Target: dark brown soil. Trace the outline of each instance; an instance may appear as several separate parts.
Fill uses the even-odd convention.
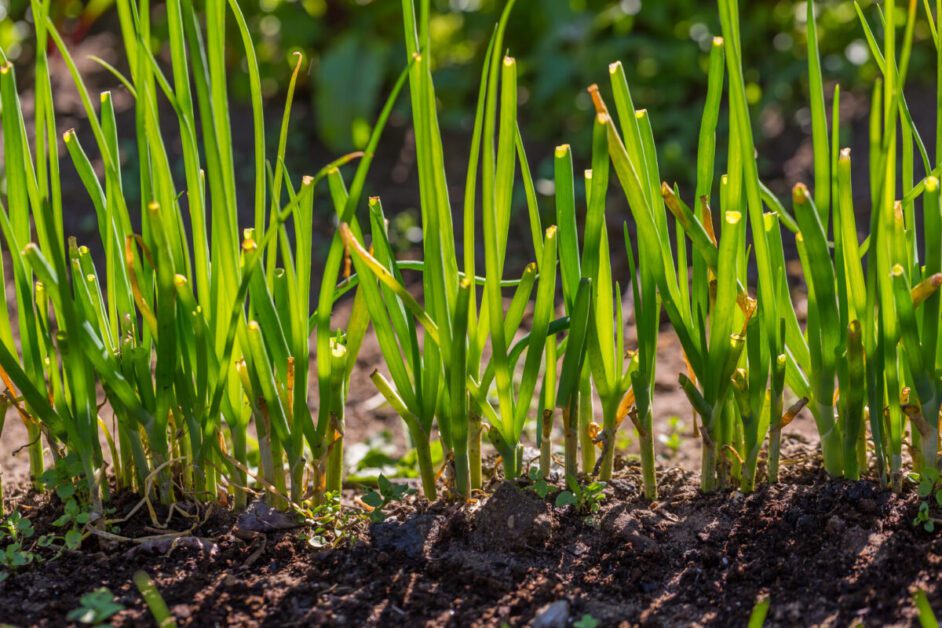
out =
[[[307,543],[305,529],[246,536],[235,515],[221,508],[209,513],[190,539],[171,544],[99,546],[93,537],[79,551],[18,571],[0,586],[0,619],[18,625],[59,626],[84,593],[106,585],[127,609],[111,620],[117,625],[149,624],[150,618],[130,578],[140,568],[150,573],[180,625],[508,625],[565,626],[589,614],[603,625],[744,625],[757,599],[770,596],[769,625],[908,625],[916,621],[910,591],[924,586],[933,604],[942,603],[937,573],[942,555],[942,538],[912,526],[919,500],[911,489],[898,496],[881,490],[871,482],[828,481],[804,445],[792,443],[783,484],[762,487],[754,494],[700,495],[692,475],[676,468],[660,474],[662,501],[648,505],[639,495],[639,472],[633,465],[623,466],[605,492],[607,498],[598,514],[586,518],[541,498],[523,484],[495,483],[487,496],[468,506],[410,500],[396,507],[385,522],[369,524],[361,517],[352,546],[317,550]],[[56,515],[59,507],[30,494],[17,500],[41,533]],[[120,529],[128,538],[154,533],[144,509]],[[118,501],[118,512],[128,510],[135,502],[129,497]],[[169,527],[186,527],[178,513]]]

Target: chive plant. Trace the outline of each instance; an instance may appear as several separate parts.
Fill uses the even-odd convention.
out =
[[[814,197],[803,184],[793,189],[795,220],[791,222],[808,290],[808,318],[805,334],[801,333],[787,285],[781,232],[773,215],[769,215],[766,233],[778,285],[775,291],[783,316],[783,328],[789,350],[788,378],[791,389],[799,396],[807,398],[820,435],[825,469],[832,475],[858,478],[861,461],[865,399],[862,315],[866,290],[863,280],[850,182],[850,155],[838,153],[839,91],[835,89],[832,122],[835,138],[829,137],[813,1],[807,4],[808,36],[808,68],[815,162]],[[772,482],[777,480],[781,426],[774,424],[770,444],[769,477]],[[767,191],[766,202],[781,212],[781,204]],[[833,218],[833,258],[829,245]]]
[[[616,128],[600,95],[594,92],[599,124],[606,128],[609,151],[638,232],[640,266],[651,273],[649,282],[656,285],[665,309],[679,337],[691,375],[680,374],[681,383],[702,421],[700,432],[703,441],[701,485],[706,492],[729,483],[734,475],[744,477],[744,485],[751,486],[756,456],[768,425],[764,401],[768,368],[768,337],[773,335],[751,318],[757,306],[744,290],[741,280],[745,275],[745,225],[741,200],[731,200],[733,183],[725,176],[720,187],[722,224],[718,239],[713,234],[710,205],[715,144],[714,138],[722,89],[724,40],[715,39],[710,67],[710,98],[704,111],[698,167],[701,216],[697,216],[679,197],[678,191],[659,181],[654,141],[647,112],[635,110],[622,65],[613,63],[610,70],[621,132]],[[677,258],[675,260],[667,218],[668,210],[675,216]],[[694,282],[690,282],[684,233],[692,243]],[[748,469],[743,473],[741,452],[748,444]],[[734,375],[741,368],[735,399],[732,386]],[[745,354],[748,326],[753,350]],[[651,325],[655,339],[657,315]]]
[[[809,76],[815,165],[813,194],[800,184],[793,191],[795,237],[808,290],[809,311],[806,333],[802,336],[787,291],[779,288],[778,298],[786,318],[786,334],[789,351],[789,385],[798,395],[808,395],[821,438],[825,469],[832,475],[856,479],[867,469],[866,426],[868,417],[879,477],[899,489],[902,479],[902,451],[908,419],[916,470],[936,464],[938,445],[939,386],[937,376],[939,199],[936,172],[910,114],[903,92],[916,18],[916,3],[909,3],[901,51],[897,56],[896,11],[879,15],[884,27],[884,44],[881,50],[861,8],[856,6],[866,40],[882,76],[873,92],[870,134],[871,219],[868,239],[858,242],[849,149],[840,149],[839,88],[834,91],[830,133],[826,117],[813,3],[807,3]],[[779,230],[770,226],[768,230],[781,285],[785,285]],[[915,202],[923,197],[922,243],[926,258],[920,261]],[[919,183],[913,181],[914,160],[918,156],[929,175]],[[770,480],[776,480],[778,449],[770,447]],[[938,50],[937,25],[931,13],[927,12]],[[766,201],[781,212],[781,204],[768,193]]]
[[[485,283],[480,312],[476,318],[477,336],[474,357],[481,356],[483,330],[486,325],[491,351],[489,370],[492,365],[498,400],[498,416],[491,416],[489,438],[500,453],[507,478],[519,475],[522,469],[520,438],[536,392],[545,344],[553,314],[555,300],[557,248],[555,227],[551,227],[543,233],[537,207],[530,212],[535,253],[540,262],[527,267],[508,307],[505,311],[501,289],[506,261],[516,163],[518,155],[517,100],[516,61],[506,55],[498,65],[498,56],[492,52],[485,108],[481,171],[481,200],[485,263]],[[536,283],[536,292],[532,324],[525,342],[526,356],[519,386],[514,390],[513,373],[516,356],[512,356],[512,342],[519,329],[525,307]],[[521,162],[528,177],[528,167],[521,151]],[[490,415],[488,406],[479,402],[478,406]],[[496,92],[499,68],[500,94]],[[498,98],[500,102],[499,116],[496,112]]]
[[[868,307],[873,303],[879,312],[874,336],[878,338],[876,368],[882,370],[882,384],[887,391],[887,412],[875,418],[871,405],[871,425],[877,450],[885,459],[879,460],[881,477],[888,475],[891,484],[899,490],[902,480],[902,450],[906,417],[910,420],[911,444],[917,472],[935,466],[938,449],[938,377],[937,373],[938,285],[939,200],[938,195],[939,151],[942,135],[937,135],[935,168],[930,163],[922,140],[909,114],[903,95],[916,20],[916,3],[911,3],[907,12],[901,49],[897,57],[896,32],[897,14],[893,10],[884,17],[884,44],[882,55],[868,36],[883,78],[882,112],[875,112],[872,143],[879,142],[877,156],[872,156],[875,174],[868,267],[875,276],[875,288],[868,292]],[[919,258],[917,243],[918,224],[915,218],[915,202],[920,196],[923,203],[923,241],[926,257],[923,263]],[[917,150],[929,175],[917,185],[913,179],[913,161]],[[925,4],[937,51],[939,47],[938,31],[939,7],[935,19]],[[868,28],[862,12],[858,11],[867,32]],[[901,155],[901,169],[897,163],[897,155]]]
[[[344,228],[344,238],[353,253],[359,274],[372,273],[386,292],[385,304],[371,281],[367,301],[393,382],[376,372],[372,378],[386,399],[402,416],[421,453],[427,449],[435,416],[453,470],[456,493],[465,497],[481,484],[480,421],[486,418],[488,439],[500,453],[507,477],[519,475],[522,470],[520,439],[537,390],[547,340],[564,322],[554,320],[557,256],[556,227],[542,228],[534,194],[527,192],[536,262],[527,266],[519,281],[507,283],[504,276],[516,166],[519,160],[525,185],[532,192],[532,180],[516,121],[516,64],[513,58],[501,55],[503,33],[513,2],[507,4],[491,42],[482,76],[465,192],[463,273],[459,271],[435,102],[434,87],[429,69],[428,2],[422,2],[418,16],[411,0],[403,1],[407,52],[411,57],[410,83],[422,206],[424,307],[413,299],[405,287],[398,263],[393,259],[385,233],[385,222],[378,198],[373,203],[373,252],[366,250],[353,229]],[[484,291],[478,311],[475,247],[476,197],[479,176],[485,257]],[[425,494],[436,495],[429,458],[423,453],[419,458]],[[532,324],[525,336],[514,342],[534,289],[536,293]],[[523,375],[515,391],[513,375],[524,351]],[[410,316],[421,323],[426,338],[420,351],[416,326]],[[508,309],[504,309],[503,288],[515,287]],[[483,372],[479,365],[487,344],[492,356]],[[496,387],[497,407],[492,404],[489,392]],[[403,362],[400,350],[412,358]]]
[[[35,145],[30,148],[11,64],[3,57],[0,66],[4,149],[7,156],[8,206],[1,211],[4,242],[12,254],[21,341],[18,353],[5,318],[0,361],[8,387],[16,386],[23,400],[18,406],[32,434],[43,433],[53,457],[78,456],[92,502],[98,506],[108,487],[98,429],[104,430],[118,486],[147,492],[152,485],[165,503],[185,494],[210,499],[228,483],[238,505],[244,504],[250,472],[275,503],[297,502],[305,496],[305,445],[313,454],[315,471],[325,465],[332,444],[328,421],[313,422],[308,404],[309,336],[319,317],[310,315],[314,187],[327,176],[336,189],[337,167],[358,156],[346,156],[295,186],[284,165],[284,154],[299,58],[289,89],[273,167],[267,162],[260,85],[253,44],[238,4],[214,0],[205,6],[205,31],[190,0],[167,2],[170,73],[166,74],[150,51],[150,3],[125,0],[116,3],[130,71],[128,77],[109,67],[134,98],[135,134],[139,153],[140,233],[135,233],[132,202],[128,199],[114,107],[109,93],[102,94],[97,109],[61,37],[48,19],[49,0],[32,2],[37,39]],[[79,93],[105,171],[102,182],[74,131],[64,133],[64,144],[95,209],[104,256],[104,282],[88,249],[64,240],[56,129],[46,57],[47,37],[59,49]],[[232,137],[228,115],[225,21],[230,14],[238,27],[249,67],[255,143],[254,224],[239,235]],[[342,391],[366,327],[364,316],[354,316],[345,336],[334,342],[328,355],[338,364],[327,376]],[[406,76],[402,76],[380,116],[343,208],[347,215],[355,208],[379,137]],[[177,190],[161,120],[161,101],[168,103],[177,121],[182,148],[184,194]],[[115,417],[116,434],[98,416],[95,382],[101,383]],[[45,463],[39,438],[30,449],[31,470],[38,477]],[[250,425],[253,421],[258,440],[259,472],[250,471]],[[291,221],[297,240],[287,238]]]
[[[79,255],[70,256],[61,233],[62,204],[57,147],[58,136],[54,116],[45,47],[37,53],[36,66],[43,74],[37,77],[36,102],[36,137],[34,146],[30,147],[16,85],[14,71],[6,56],[0,52],[0,91],[7,183],[7,207],[0,208],[5,243],[10,254],[16,290],[16,307],[21,339],[19,355],[13,339],[4,296],[3,339],[0,358],[7,387],[11,383],[19,389],[22,400],[17,402],[34,444],[28,449],[34,480],[45,464],[40,434],[46,436],[53,459],[69,454],[78,458],[84,475],[83,482],[95,509],[100,509],[104,479],[95,410],[96,401],[95,382],[91,361],[82,354],[95,351],[94,340],[80,318],[85,308],[68,284],[71,258],[79,262]],[[45,19],[49,3],[33,2],[38,44],[43,45],[50,34]],[[37,243],[29,243],[35,226]],[[68,443],[68,452],[61,449],[59,443]],[[54,315],[55,327],[49,324]]]
[[[561,145],[555,150],[554,169],[557,222],[560,228],[559,252],[562,293],[566,314],[570,319],[570,333],[566,340],[566,349],[553,396],[561,412],[564,448],[564,468],[567,476],[575,476],[579,469],[579,397],[584,392],[582,384],[586,353],[586,337],[588,329],[591,288],[591,277],[582,277],[580,265],[575,190],[575,179],[570,145]],[[551,438],[551,430],[547,429],[544,433],[545,440]],[[550,449],[551,445],[547,441],[545,448]],[[595,447],[590,444],[582,443],[586,447]],[[544,476],[550,469],[544,468]]]
[[[417,462],[425,496],[430,500],[436,497],[436,476],[431,457],[431,442],[435,405],[423,400],[422,377],[424,370],[422,348],[419,342],[418,326],[406,304],[413,304],[413,299],[407,291],[394,292],[403,282],[402,272],[394,257],[388,238],[386,221],[379,198],[372,198],[370,202],[370,221],[373,238],[373,253],[360,255],[359,242],[352,238],[352,233],[348,227],[344,230],[351,248],[353,261],[356,266],[374,330],[388,367],[392,382],[376,370],[371,377],[378,390],[404,421],[417,454]],[[373,281],[371,271],[396,280],[392,287]],[[362,258],[377,265],[375,271],[367,270]]]
[[[635,317],[638,327],[638,349],[629,353],[625,349],[621,285],[613,279],[606,209],[611,168],[606,124],[597,119],[594,131],[592,169],[586,172],[586,216],[581,256],[576,238],[570,238],[562,252],[563,268],[569,270],[570,297],[573,301],[573,334],[580,319],[576,277],[581,277],[581,284],[591,289],[583,350],[586,369],[590,374],[601,403],[602,413],[601,433],[582,439],[583,473],[597,475],[603,481],[608,481],[612,474],[616,433],[622,421],[630,416],[639,435],[645,494],[650,499],[656,499],[657,491],[653,441],[653,413],[651,405],[656,347],[658,308],[654,284],[640,285],[632,246],[626,230],[624,243],[628,252]],[[578,409],[571,401],[569,408],[564,408],[564,416],[577,411],[581,422],[581,410],[587,397],[591,400],[592,391],[581,386],[569,393],[579,399]],[[576,221],[574,214],[563,216],[562,212],[573,212],[574,204],[567,199],[560,207],[560,224],[573,227]],[[568,151],[564,147],[557,155],[559,177],[568,174]],[[595,439],[602,445],[601,459],[594,461]],[[568,451],[567,463],[575,458]],[[569,345],[566,352],[575,351],[574,345]],[[597,90],[592,88],[593,96],[597,98]],[[580,423],[580,435],[585,433]],[[570,448],[576,439],[570,438]],[[568,194],[569,186],[562,188]],[[586,455],[587,448],[593,455]]]

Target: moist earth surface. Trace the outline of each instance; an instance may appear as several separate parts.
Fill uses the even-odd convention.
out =
[[[632,461],[620,460],[596,513],[585,515],[554,505],[555,485],[541,498],[531,483],[493,480],[470,504],[430,503],[413,496],[389,506],[383,522],[354,517],[342,542],[333,547],[310,542],[312,531],[256,506],[241,516],[219,506],[175,510],[155,509],[156,521],[141,507],[119,527],[120,535],[138,542],[106,542],[91,536],[79,550],[18,570],[0,585],[0,619],[15,625],[61,626],[82,595],[104,585],[126,609],[110,620],[116,625],[148,624],[151,619],[131,579],[137,570],[149,572],[180,626],[400,625],[461,626],[565,626],[589,616],[602,625],[744,625],[758,599],[771,599],[767,625],[910,625],[916,621],[911,592],[923,587],[936,609],[942,601],[937,575],[942,554],[942,537],[912,525],[920,500],[911,486],[896,495],[871,482],[830,481],[822,472],[813,448],[796,435],[785,438],[783,482],[748,495],[729,491],[707,496],[698,491],[695,474],[676,467],[659,472],[660,500],[649,504],[640,494],[640,468]],[[51,530],[62,504],[27,491],[15,490],[8,499],[33,521],[38,534]],[[138,498],[127,495],[115,499],[113,520],[139,506]],[[187,530],[180,538],[139,541],[170,530]],[[355,498],[345,497],[347,512],[356,511]]]

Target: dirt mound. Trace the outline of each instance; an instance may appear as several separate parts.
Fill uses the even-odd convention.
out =
[[[510,482],[498,484],[497,490],[485,501],[480,509],[475,513],[473,529],[470,540],[477,550],[510,552],[524,550],[528,548],[537,549],[544,547],[551,537],[557,522],[549,503],[534,492],[520,487]]]

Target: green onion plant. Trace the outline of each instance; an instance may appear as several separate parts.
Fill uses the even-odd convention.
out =
[[[208,1],[202,22],[189,0],[167,2],[169,73],[162,68],[151,49],[149,2],[117,2],[129,77],[108,66],[133,97],[139,164],[136,174],[123,169],[113,100],[106,91],[95,104],[49,15],[49,0],[33,2],[37,38],[35,143],[30,147],[11,63],[2,57],[2,123],[8,180],[7,205],[0,210],[4,245],[23,255],[11,255],[21,340],[17,351],[5,308],[0,362],[8,388],[20,391],[15,401],[36,440],[29,450],[34,478],[46,463],[39,434],[43,435],[53,459],[78,456],[91,501],[98,506],[110,487],[98,431],[104,431],[117,487],[156,493],[165,503],[184,496],[210,500],[227,487],[238,505],[245,504],[250,474],[277,503],[299,502],[307,493],[306,460],[310,451],[313,472],[324,466],[330,445],[327,421],[313,422],[308,403],[309,335],[319,319],[310,313],[314,187],[358,155],[346,156],[296,185],[287,172],[284,156],[295,82],[302,65],[299,57],[288,92],[277,151],[267,162],[260,85],[253,44],[237,2]],[[63,134],[66,150],[94,206],[104,257],[102,280],[90,250],[64,238],[56,129],[46,56],[47,38],[64,58],[86,113],[104,175],[99,177],[74,131]],[[239,233],[233,151],[228,113],[225,20],[231,15],[239,29],[251,79],[255,149],[254,223]],[[345,381],[366,327],[363,317],[354,316],[346,335],[331,348],[336,366],[331,382]],[[178,126],[184,174],[180,193],[167,150],[162,103],[168,104]],[[391,94],[355,176],[352,198],[361,193],[372,154],[404,78]],[[115,420],[113,431],[101,417],[95,384],[101,384]],[[132,201],[126,189],[139,187],[140,201]],[[293,222],[295,242],[288,241],[288,224]],[[127,176],[137,177],[138,186],[129,186]]]
[[[282,509],[322,503],[343,488],[347,398],[361,345],[372,328],[386,365],[369,377],[406,426],[425,496],[434,501],[442,487],[432,457],[433,438],[441,437],[447,493],[468,500],[483,484],[487,443],[497,452],[505,478],[551,477],[558,467],[571,487],[582,475],[608,481],[614,473],[618,428],[629,417],[638,437],[645,496],[658,498],[654,444],[655,374],[663,311],[680,343],[687,368],[677,378],[699,419],[702,490],[754,490],[764,450],[768,482],[780,479],[782,431],[807,404],[820,435],[823,466],[831,476],[857,479],[871,472],[899,491],[905,478],[904,451],[912,452],[912,472],[937,477],[942,388],[939,327],[942,303],[942,2],[856,11],[880,76],[872,89],[867,194],[855,194],[850,149],[841,148],[840,88],[833,88],[829,121],[813,0],[806,5],[809,103],[814,161],[812,185],[798,184],[785,204],[759,178],[736,0],[717,0],[720,32],[711,45],[692,196],[662,180],[649,112],[635,106],[625,65],[609,65],[611,111],[597,86],[589,88],[596,117],[583,198],[577,191],[572,147],[563,143],[553,153],[554,212],[541,207],[518,119],[518,65],[503,42],[514,0],[507,1],[483,60],[462,199],[453,201],[433,75],[431,0],[401,0],[406,60],[361,152],[341,156],[308,176],[294,178],[285,160],[293,101],[305,61],[296,56],[275,144],[269,146],[256,48],[238,0],[166,1],[167,37],[155,39],[150,0],[116,1],[126,72],[102,62],[133,101],[133,129],[123,138],[112,93],[91,94],[50,15],[52,0],[29,0],[36,36],[32,118],[26,119],[12,63],[0,50],[0,117],[6,186],[0,202],[0,241],[13,291],[0,293],[0,374],[5,398],[26,426],[30,472],[36,483],[55,464],[81,470],[74,479],[99,514],[114,487],[162,501],[230,499],[242,508],[256,492]],[[381,198],[364,199],[372,160],[399,96],[407,85],[415,143],[423,240],[421,261],[397,260]],[[913,120],[904,92],[917,22],[926,17],[938,59],[939,113],[934,162]],[[229,64],[235,56],[248,68],[252,124],[251,186],[240,189],[229,109]],[[74,168],[94,210],[97,242],[81,243],[64,231],[62,168]],[[57,128],[48,54],[61,54],[87,119],[88,134]],[[622,231],[629,276],[618,278],[609,223],[612,171],[630,209]],[[805,322],[791,294],[785,250],[794,238],[808,299]],[[317,274],[314,228],[321,203],[334,228]],[[530,233],[525,255],[509,255],[511,229],[519,203]],[[637,341],[627,342],[623,296],[630,298]],[[728,114],[725,164],[716,160],[723,110]],[[530,474],[525,448],[534,434],[540,474]],[[334,308],[343,297],[353,301],[342,324]],[[863,196],[871,201],[869,225],[857,216]],[[226,39],[230,20],[239,40]]]

